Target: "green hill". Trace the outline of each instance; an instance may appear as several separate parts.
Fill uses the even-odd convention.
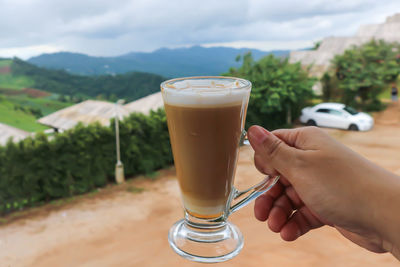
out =
[[[41,68],[16,58],[12,59],[0,59],[0,122],[28,131],[40,131],[46,129],[46,127],[37,123],[36,119],[86,99],[93,98],[114,101],[120,98],[130,101],[137,99],[159,90],[159,84],[166,79],[158,75],[137,72],[113,76],[109,75],[97,76],[83,76],[70,74],[64,71]]]
[[[41,125],[36,122],[36,117],[31,113],[24,110],[18,108],[19,106],[3,97],[4,98],[0,98],[0,122],[20,129],[30,132],[40,131],[48,128],[42,125]]]
[[[32,82],[31,86],[42,90],[72,97],[77,96],[85,98],[100,98],[114,101],[117,99],[122,98],[128,101],[132,101],[158,91],[161,82],[165,80],[163,76],[148,73],[134,72],[124,74],[114,75],[86,76],[70,74],[62,70],[53,70],[39,67],[19,59],[14,59],[11,65],[11,70],[13,75],[19,77],[28,77]]]

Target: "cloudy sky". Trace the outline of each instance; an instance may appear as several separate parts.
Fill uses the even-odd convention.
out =
[[[0,0],[0,56],[5,57],[16,56],[25,58],[47,52],[70,51],[100,56],[114,56],[133,51],[150,51],[163,47],[181,47],[193,45],[215,46],[220,45],[236,47],[251,47],[263,50],[282,49],[297,49],[311,46],[315,42],[327,36],[344,36],[353,35],[361,24],[382,23],[386,17],[400,11],[400,0],[394,0],[277,0],[163,0]]]

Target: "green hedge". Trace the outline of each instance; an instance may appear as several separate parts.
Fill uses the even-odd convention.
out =
[[[33,138],[29,138],[17,143],[8,142],[6,146],[0,148],[0,214],[4,214],[27,206],[31,206],[58,198],[71,196],[84,193],[114,181],[114,173],[116,160],[114,122],[107,128],[96,123],[85,127],[81,124],[70,130],[50,138],[43,134],[38,134]],[[124,164],[126,177],[150,172],[169,165],[173,162],[165,114],[163,110],[152,112],[147,116],[136,113],[120,122],[120,128],[121,158]]]

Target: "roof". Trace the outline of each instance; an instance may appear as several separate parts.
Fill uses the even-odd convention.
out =
[[[115,117],[116,112],[115,107],[115,103],[93,100],[87,100],[75,105],[65,108],[46,116],[39,119],[38,122],[44,125],[59,129],[64,130],[70,129],[80,122],[85,124],[89,124],[94,122],[98,122],[103,125],[109,125],[110,119]],[[122,106],[119,106],[118,111],[120,119],[125,116],[129,115],[129,111]]]
[[[399,13],[387,18],[385,23],[379,24],[362,25],[354,36],[344,37],[330,37],[324,38],[317,50],[301,51],[292,51],[290,54],[289,62],[293,63],[297,62],[301,62],[301,64],[306,66],[311,65],[310,74],[317,77],[321,76],[326,71],[327,71],[335,55],[342,54],[347,49],[353,46],[359,46],[373,39],[382,39],[388,42],[400,42],[400,13]]]
[[[345,107],[345,105],[341,103],[332,103],[326,102],[328,103],[322,103],[315,106],[317,108],[335,108],[340,109],[344,107]]]
[[[152,94],[129,103],[124,106],[129,112],[143,112],[141,113],[147,114],[152,110],[156,110],[164,105],[162,97],[161,92],[157,92],[157,93]]]
[[[13,138],[13,141],[19,141],[31,135],[30,134],[30,133],[8,125],[1,123],[0,124],[0,145],[5,145],[9,139],[9,138]]]

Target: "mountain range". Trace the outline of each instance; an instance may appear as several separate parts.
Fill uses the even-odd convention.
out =
[[[133,52],[119,56],[113,57],[95,57],[79,53],[63,52],[44,54],[30,58],[28,61],[33,64],[43,67],[57,69],[62,69],[74,74],[87,75],[118,74],[134,71],[146,72],[158,74],[167,77],[210,75],[219,75],[228,71],[230,67],[239,67],[241,63],[236,61],[237,55],[243,55],[248,52],[252,53],[254,59],[257,60],[269,54],[284,57],[288,56],[290,50],[274,50],[269,52],[253,49],[243,48],[239,49],[224,47],[213,47],[207,48],[200,46],[191,46],[193,47],[172,49],[166,48],[162,48],[149,53],[141,52]]]

